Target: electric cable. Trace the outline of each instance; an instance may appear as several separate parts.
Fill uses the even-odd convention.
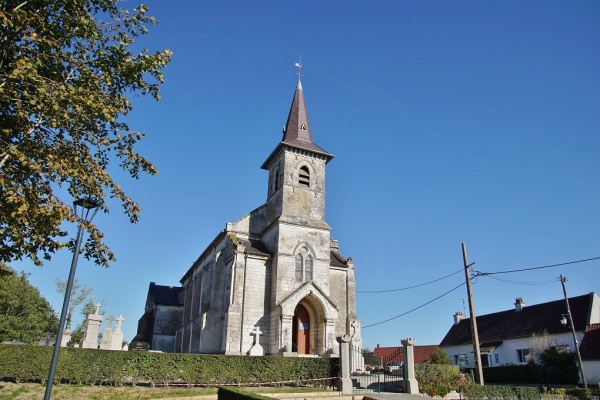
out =
[[[439,296],[423,304],[403,313],[398,315],[379,322],[367,325],[362,326],[363,329],[371,327],[385,323],[398,318],[402,316],[406,315],[431,303],[441,298],[462,286],[466,283],[462,283],[457,286],[453,288]]]
[[[450,274],[434,280],[424,283],[412,286],[410,286],[402,288],[383,290],[371,291],[358,291],[357,289],[356,293],[366,293],[371,294],[378,293],[393,292],[406,290],[420,287],[439,281],[463,271],[463,269],[461,269],[457,271]]]
[[[488,276],[490,275],[501,274],[519,272],[534,270],[549,268],[566,265],[579,263],[596,260],[600,259],[600,257],[595,257],[579,260],[561,263],[549,265],[537,267],[517,269],[507,271],[487,272],[476,271],[479,276]]]
[[[497,280],[503,282],[512,284],[531,285],[542,285],[547,284],[554,283],[560,280],[560,278],[555,278],[550,280],[544,281],[534,282],[530,282],[516,281],[504,279],[493,276],[484,276],[486,277]]]

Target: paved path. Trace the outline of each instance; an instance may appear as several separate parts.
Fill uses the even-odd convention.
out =
[[[425,396],[413,394],[397,393],[370,393],[368,394],[364,394],[364,397],[366,397],[377,400],[423,400],[427,398]]]

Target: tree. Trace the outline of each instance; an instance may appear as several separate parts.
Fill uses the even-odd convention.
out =
[[[450,365],[452,364],[450,359],[446,352],[442,349],[441,348],[437,348],[432,352],[431,359],[431,364],[439,364]]]
[[[0,341],[16,340],[30,344],[38,343],[41,338],[47,336],[55,334],[57,330],[58,322],[57,316],[48,302],[40,293],[38,289],[32,286],[28,280],[28,275],[23,272],[20,273],[0,262],[0,268],[3,272],[0,281],[0,333]]]
[[[93,288],[79,282],[79,281],[76,277],[72,283],[72,287],[65,327],[69,328],[71,327],[73,312],[77,307],[85,302],[90,302],[93,304],[92,296],[93,294]],[[66,290],[67,282],[56,278],[55,283],[56,288],[57,292],[64,294]],[[85,316],[87,317],[87,313]]]
[[[74,240],[64,240],[67,233],[64,221],[77,221],[70,201],[60,197],[93,197],[100,203],[104,212],[110,212],[105,199],[116,198],[133,224],[138,220],[140,208],[120,187],[107,172],[108,165],[115,162],[132,177],[137,179],[143,173],[154,175],[158,172],[151,163],[135,151],[134,146],[145,135],[131,131],[123,119],[133,108],[127,96],[149,95],[159,100],[159,84],[163,82],[162,70],[170,60],[171,54],[169,50],[152,53],[145,49],[135,52],[137,38],[148,33],[148,26],[158,23],[153,17],[147,15],[148,8],[142,4],[131,11],[120,8],[121,0],[4,0],[0,7],[0,261],[9,262],[27,257],[40,266],[62,247],[74,248]],[[82,252],[99,265],[107,266],[116,257],[102,241],[103,235],[94,224],[89,223],[84,226],[90,234]]]

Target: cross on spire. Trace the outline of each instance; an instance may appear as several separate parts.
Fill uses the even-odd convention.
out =
[[[298,76],[299,82],[300,80],[302,75],[301,73],[302,65],[301,60],[301,56],[300,54],[299,61],[295,63],[295,65],[298,69],[298,72],[295,74]]]

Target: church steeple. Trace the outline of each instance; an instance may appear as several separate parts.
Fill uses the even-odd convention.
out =
[[[268,165],[280,148],[289,146],[294,148],[316,153],[326,158],[326,163],[330,161],[334,156],[315,144],[313,140],[303,93],[302,83],[299,76],[299,78],[283,133],[283,137],[280,143],[263,164],[260,168],[265,169],[269,169]]]

